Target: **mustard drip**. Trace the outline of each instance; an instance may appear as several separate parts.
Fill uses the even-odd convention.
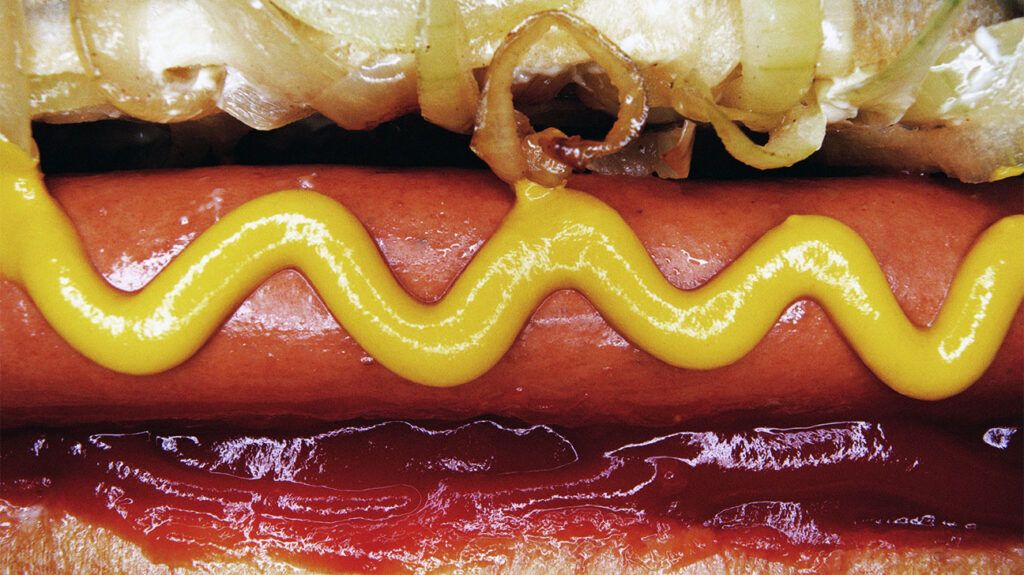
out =
[[[257,198],[236,209],[199,236],[143,290],[131,295],[109,286],[91,266],[71,222],[47,192],[32,160],[13,145],[0,143],[0,275],[22,284],[48,321],[74,348],[106,368],[132,374],[150,374],[170,369],[191,357],[248,294],[270,275],[285,268],[298,268],[310,279],[339,323],[380,363],[406,379],[429,386],[454,386],[473,380],[498,363],[541,300],[555,290],[571,288],[583,293],[615,328],[636,345],[671,365],[691,369],[714,369],[739,360],[760,341],[791,302],[806,297],[821,303],[859,356],[880,379],[899,393],[922,399],[943,399],[970,387],[991,362],[1024,295],[1024,214],[1004,218],[985,231],[963,262],[938,318],[930,328],[919,328],[906,319],[871,252],[856,233],[836,220],[818,216],[791,216],[700,289],[678,290],[663,277],[636,236],[612,208],[581,192],[521,182],[515,186],[517,201],[496,234],[489,239],[441,301],[429,305],[412,298],[396,281],[361,223],[340,204],[310,191],[283,191]]]

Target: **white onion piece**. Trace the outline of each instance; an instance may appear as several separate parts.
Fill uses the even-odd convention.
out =
[[[165,23],[163,13],[175,9],[160,2],[127,0],[78,0],[71,5],[71,17],[77,29],[83,55],[97,82],[99,88],[114,106],[135,118],[161,123],[189,120],[212,112],[223,81],[223,69],[215,66],[187,66],[153,69],[148,60],[151,39]]]
[[[852,66],[854,43],[854,27],[856,20],[856,12],[853,0],[822,0],[822,46],[816,70],[816,77],[823,78],[831,78],[848,74]]]
[[[31,121],[28,83],[22,67],[22,59],[25,51],[24,14],[20,2],[8,0],[0,4],[0,140],[11,142],[34,156],[37,152],[31,134]]]
[[[692,75],[676,82],[677,110],[682,116],[694,110],[708,119],[726,148],[733,157],[753,167],[760,169],[770,169],[790,166],[808,157],[820,148],[826,132],[827,119],[812,90],[807,97],[811,101],[807,104],[794,107],[784,116],[781,124],[769,132],[769,141],[763,145],[755,144],[713,100],[709,89],[701,83],[699,79]]]
[[[273,95],[294,106],[307,105],[344,73],[331,59],[312,47],[312,43],[300,37],[276,8],[261,0],[195,0],[216,28],[218,46],[226,59],[226,64],[236,70],[258,90]]]
[[[416,78],[411,72],[413,66],[411,54],[394,54],[366,64],[339,77],[310,104],[316,110],[342,127],[349,130],[361,130],[371,128],[383,122],[417,110]]]
[[[89,109],[98,110],[99,108],[112,109],[107,103],[106,97],[98,88],[92,78],[79,74],[54,74],[56,75],[29,76],[30,106],[33,118],[67,114],[68,112]]]
[[[308,116],[314,111],[306,107],[293,104],[286,98],[268,91],[254,84],[233,68],[228,68],[223,90],[218,100],[217,104],[220,109],[250,127],[259,130],[272,130]]]
[[[24,71],[29,76],[37,76],[67,74],[86,74],[86,69],[78,52],[76,34],[73,29],[68,0],[23,0],[26,36],[31,39],[28,46],[27,62]]]
[[[723,97],[726,104],[733,107],[768,114],[785,112],[799,104],[812,82],[823,40],[821,0],[741,0],[743,41],[741,52],[742,75]]]
[[[416,51],[417,87],[421,115],[428,121],[455,132],[468,133],[473,125],[479,93],[479,89],[464,53],[466,42],[464,27],[456,0],[424,0]]]
[[[971,36],[947,47],[924,79],[914,103],[901,120],[908,124],[927,124],[942,120],[959,120],[975,114],[988,114],[990,109],[1015,102],[1024,106],[1022,93],[1013,91],[1014,68],[1024,57],[1024,17],[978,29]],[[1007,114],[1004,120],[1024,121],[1024,110],[1016,114]]]
[[[343,44],[355,44],[365,52],[411,52],[415,47],[417,16],[420,0],[354,0],[336,1],[314,0],[271,0],[276,6],[296,19],[320,31],[334,36]]]
[[[877,73],[837,94],[830,96],[840,100],[845,101],[861,109],[856,121],[873,125],[890,125],[899,121],[915,99],[916,93],[930,68],[942,52],[957,21],[957,17],[966,5],[966,0],[945,0],[932,14],[921,33],[902,49],[893,61]]]

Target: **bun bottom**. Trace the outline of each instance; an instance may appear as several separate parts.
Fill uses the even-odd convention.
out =
[[[137,545],[104,528],[91,525],[88,521],[68,515],[52,515],[42,506],[17,506],[0,500],[0,557],[7,573],[130,573],[140,575],[172,574],[177,575],[215,573],[224,575],[261,574],[269,575],[319,573],[271,557],[249,563],[227,560],[196,561],[190,566],[171,566],[152,562]],[[699,574],[808,573],[808,558],[803,554],[768,558],[752,554],[749,549],[726,546],[695,558],[681,556],[672,541],[653,541],[644,551],[625,558],[614,545],[597,546],[594,542],[584,548],[568,542],[527,540],[505,541],[482,540],[471,543],[459,559],[449,565],[424,559],[424,573],[438,574],[547,573],[600,574]],[[880,544],[876,542],[823,551],[811,561],[811,572],[872,574],[963,573],[1010,574],[1024,571],[1024,546],[1019,542],[1000,540],[958,549],[945,545],[907,545]],[[703,528],[692,528],[696,537]],[[881,532],[881,539],[894,539]]]

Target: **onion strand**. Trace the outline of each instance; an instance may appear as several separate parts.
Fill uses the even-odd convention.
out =
[[[807,94],[808,103],[798,105],[785,114],[780,125],[769,132],[769,141],[763,145],[755,144],[714,101],[710,91],[698,78],[691,74],[684,79],[677,79],[674,105],[680,113],[696,110],[709,121],[726,148],[732,156],[753,167],[763,170],[790,166],[808,157],[820,148],[826,133],[827,119],[812,90]]]
[[[561,11],[546,11],[531,16],[514,29],[497,50],[488,70],[479,108],[471,147],[501,179],[511,183],[525,177],[548,187],[563,184],[572,168],[584,168],[591,160],[618,152],[637,137],[646,121],[648,111],[643,79],[636,65],[609,40],[581,19]],[[532,133],[532,128],[517,121],[513,98],[513,88],[516,66],[542,37],[555,27],[568,33],[581,48],[606,72],[618,91],[619,111],[615,122],[604,139],[597,141],[568,136],[552,128],[537,134]]]
[[[811,86],[823,41],[821,0],[741,0],[743,45],[741,51],[742,74],[725,95],[726,103],[736,108],[768,114],[784,113],[798,105]]]
[[[931,66],[939,57],[947,43],[958,16],[967,4],[964,0],[945,0],[930,17],[921,33],[898,53],[894,60],[877,73],[854,85],[835,97],[846,101],[859,108],[858,122],[873,125],[891,125],[899,121],[915,101],[917,91],[928,74]]]
[[[468,133],[473,125],[479,93],[479,89],[463,50],[466,45],[465,30],[457,0],[424,0],[416,51],[417,89],[421,114],[426,120],[454,132]]]

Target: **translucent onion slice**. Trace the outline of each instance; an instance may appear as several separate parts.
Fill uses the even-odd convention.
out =
[[[899,52],[894,60],[877,73],[837,94],[831,94],[830,98],[848,102],[859,109],[858,122],[873,125],[890,125],[899,121],[914,101],[917,91],[932,65],[942,52],[957,21],[957,17],[966,5],[965,0],[945,0],[931,16],[920,34]]]
[[[277,126],[309,113],[308,109],[346,73],[335,62],[317,49],[311,41],[300,36],[287,18],[272,5],[262,0],[237,1],[209,0],[195,0],[218,29],[218,45],[231,69],[249,84],[234,100],[259,107],[250,109],[247,115],[241,107],[237,115],[227,108],[224,109],[245,123],[260,118],[262,123],[251,126],[260,129]]]
[[[11,0],[0,3],[0,140],[13,143],[35,156],[37,151],[31,135],[31,121],[28,82],[23,70],[23,59],[25,52],[24,13],[20,2]]]
[[[656,133],[659,156],[659,161],[655,168],[655,172],[659,177],[667,179],[683,179],[689,176],[696,131],[696,124],[686,119],[682,125],[663,132]]]
[[[854,26],[857,19],[853,0],[822,0],[822,12],[823,16],[822,25],[822,46],[816,70],[816,77],[821,78],[832,78],[846,75],[851,71],[854,51]]]
[[[858,123],[834,126],[825,142],[824,153],[829,163],[868,166],[883,166],[927,172],[940,171],[966,182],[983,182],[1018,176],[1024,173],[1024,80],[1024,19],[1019,18],[976,30],[973,35],[945,49],[922,83],[917,99],[898,125],[875,126]]]
[[[924,79],[915,101],[902,119],[904,124],[927,124],[942,120],[959,120],[974,114],[987,114],[995,108],[1023,99],[1020,93],[1011,91],[1014,66],[1024,58],[1024,18],[1019,18],[990,26],[978,28],[971,36],[947,47]],[[1024,109],[1017,114],[1018,121],[1024,121]],[[1015,116],[1008,114],[1005,120],[1012,121]]]
[[[33,118],[43,118],[50,121],[60,118],[73,118],[69,121],[85,121],[109,117],[112,112],[116,114],[116,110],[108,105],[106,97],[98,88],[92,78],[84,75],[67,73],[50,75],[29,77],[30,105]]]
[[[813,90],[807,94],[808,103],[796,106],[783,116],[783,122],[769,132],[769,141],[763,145],[755,144],[714,101],[709,89],[692,74],[684,79],[677,81],[676,108],[682,116],[696,110],[700,116],[707,117],[729,153],[740,161],[759,169],[770,169],[790,166],[808,157],[820,148],[826,132],[827,118],[815,99]]]
[[[466,55],[471,66],[482,67],[487,65],[496,48],[513,28],[529,16],[543,11],[558,10],[574,12],[582,0],[458,0],[465,26],[467,43],[466,48]]]
[[[782,113],[798,105],[811,85],[823,41],[821,0],[741,0],[743,43],[741,53],[742,74],[723,96],[725,103],[730,106],[765,114]]]
[[[158,2],[127,0],[73,0],[70,15],[77,29],[81,52],[88,67],[97,79],[97,85],[115,107],[136,118],[162,123],[188,120],[212,112],[223,81],[223,69],[219,67],[191,66],[169,69],[153,69],[148,60],[151,38],[165,22],[161,16],[163,6]]]
[[[497,50],[487,73],[471,147],[504,181],[513,182],[525,177],[547,186],[562,184],[573,167],[584,167],[595,158],[615,153],[636,138],[645,123],[647,115],[646,97],[641,76],[635,64],[613,44],[592,27],[576,17],[559,11],[541,12],[526,19],[511,33]],[[603,68],[618,90],[619,109],[617,119],[603,141],[595,141],[567,136],[551,128],[535,135],[527,122],[517,121],[512,90],[517,65],[536,43],[555,26],[564,31]]]
[[[346,0],[342,2],[319,0],[272,0],[275,5],[297,20],[320,31],[336,36],[344,43],[354,44],[366,52],[411,52],[415,46],[417,20],[416,15],[421,0]]]
[[[588,167],[593,172],[610,175],[624,175],[636,177],[648,176],[654,174],[666,179],[682,179],[688,177],[693,146],[696,124],[685,120],[681,125],[663,129],[648,129],[627,146],[615,154],[595,159]]]
[[[286,97],[272,92],[252,82],[241,73],[233,68],[228,68],[222,92],[218,100],[218,106],[226,113],[250,127],[259,130],[271,130],[291,123],[311,115],[314,111],[308,107],[294,104]]]
[[[413,67],[413,54],[390,54],[341,75],[323,92],[311,102],[311,106],[342,127],[349,130],[362,130],[371,128],[383,122],[417,110],[417,84],[415,76],[409,72]]]
[[[70,9],[68,0],[24,0],[22,4],[24,8],[26,37],[30,40],[28,44],[27,65],[23,69],[28,76],[44,76],[62,74],[85,74],[86,70],[80,58],[70,15]]]
[[[455,132],[469,133],[473,125],[479,93],[479,88],[464,53],[466,35],[457,0],[425,0],[421,17],[416,51],[417,89],[421,115],[428,121]]]

